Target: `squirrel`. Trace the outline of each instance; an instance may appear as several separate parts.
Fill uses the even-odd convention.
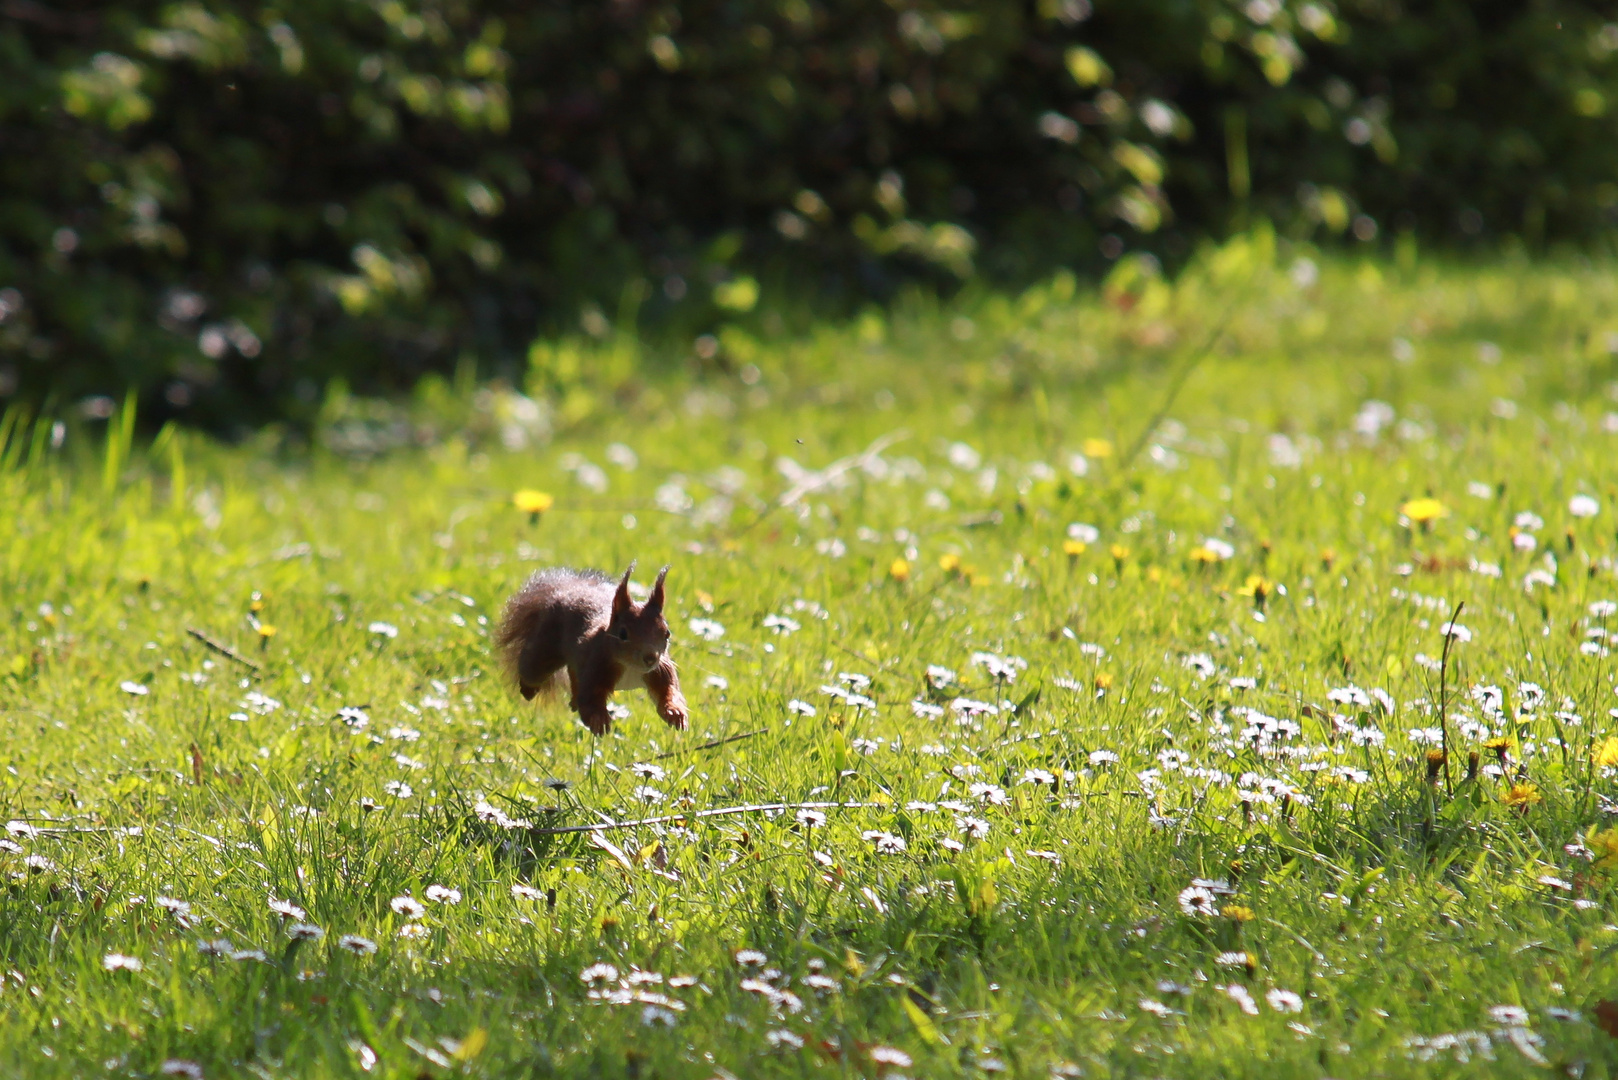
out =
[[[647,602],[637,606],[629,596],[629,582],[635,566],[633,561],[615,586],[613,578],[601,571],[560,568],[537,571],[507,602],[495,642],[524,699],[530,700],[565,670],[571,689],[570,706],[595,736],[610,732],[612,721],[607,705],[613,690],[644,684],[662,719],[674,729],[685,730],[689,714],[668,649],[670,632],[663,615],[667,566],[661,569]]]

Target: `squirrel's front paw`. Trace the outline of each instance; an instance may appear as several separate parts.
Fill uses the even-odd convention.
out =
[[[666,703],[659,706],[658,711],[660,716],[668,725],[679,730],[683,730],[687,728],[689,714],[685,700],[681,696],[677,696]]]
[[[604,709],[598,712],[580,713],[580,719],[592,734],[599,736],[607,734],[611,729],[612,719],[610,714]]]

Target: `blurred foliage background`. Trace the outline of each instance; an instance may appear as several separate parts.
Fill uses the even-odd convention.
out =
[[[1550,0],[609,0],[593,4],[488,0],[308,0],[286,7],[246,0],[95,3],[0,0],[0,401],[110,415],[113,395],[135,392],[145,419],[172,418],[230,433],[270,419],[312,420],[338,385],[371,395],[410,388],[427,372],[566,380],[583,357],[648,365],[650,352],[529,347],[538,335],[666,340],[665,362],[726,366],[725,327],[770,334],[886,299],[908,284],[950,292],[973,282],[1021,284],[1060,268],[1100,275],[1127,250],[1177,266],[1200,240],[1270,220],[1283,236],[1362,245],[1604,247],[1618,209],[1618,16],[1603,5]]]

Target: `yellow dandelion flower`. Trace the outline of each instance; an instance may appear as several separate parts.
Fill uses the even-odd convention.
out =
[[[1330,571],[1338,556],[1333,548],[1328,547],[1322,550],[1320,557],[1323,570]]]
[[[548,493],[534,489],[524,489],[516,492],[513,497],[513,504],[519,511],[529,514],[532,522],[537,523],[540,515],[549,510],[554,504],[554,497]]]
[[[268,624],[259,624],[256,629],[261,638],[267,640],[275,636],[278,631],[274,625]]]
[[[941,570],[948,574],[954,574],[959,572],[962,566],[962,562],[959,556],[950,552],[939,557],[938,561],[938,565]]]
[[[1497,736],[1486,740],[1483,744],[1484,748],[1493,751],[1501,762],[1505,762],[1514,744],[1513,739],[1508,736]]]
[[[1439,499],[1424,497],[1408,501],[1401,506],[1400,513],[1412,522],[1425,526],[1450,514],[1448,509]]]
[[[1618,765],[1618,737],[1609,737],[1592,753],[1593,761],[1599,767],[1609,767]]]
[[[1501,800],[1508,808],[1513,809],[1526,813],[1529,808],[1542,802],[1543,797],[1536,785],[1528,782],[1519,782],[1511,785],[1509,789],[1501,795]]]
[[[1599,869],[1607,870],[1618,868],[1618,826],[1603,830],[1596,826],[1591,826],[1585,837],[1585,843],[1594,860],[1594,866]]]
[[[1084,440],[1081,448],[1083,453],[1086,457],[1103,459],[1111,457],[1114,453],[1114,445],[1110,440],[1095,438],[1089,438]]]
[[[1256,608],[1263,609],[1268,598],[1274,590],[1274,584],[1260,575],[1254,574],[1247,577],[1244,584],[1237,590],[1239,594],[1253,599]]]
[[[1120,564],[1128,558],[1130,554],[1130,550],[1126,547],[1120,544],[1112,544],[1109,550],[1109,553],[1114,562]]]
[[[1189,557],[1193,562],[1203,565],[1209,565],[1221,561],[1216,553],[1204,546],[1198,545],[1190,550]]]
[[[1147,568],[1146,575],[1147,580],[1152,583],[1159,583],[1162,579],[1162,571],[1156,566]]]
[[[1114,683],[1114,676],[1109,673],[1100,673],[1095,676],[1094,684],[1096,688],[1103,691],[1111,688]]]
[[[909,580],[911,573],[911,564],[905,559],[900,557],[894,559],[888,569],[889,576],[897,582],[903,583]]]
[[[1239,923],[1252,921],[1256,918],[1256,914],[1252,908],[1243,905],[1231,904],[1225,906],[1220,910],[1223,916]]]
[[[1071,558],[1081,555],[1086,551],[1088,546],[1085,542],[1068,538],[1063,545],[1063,552]]]

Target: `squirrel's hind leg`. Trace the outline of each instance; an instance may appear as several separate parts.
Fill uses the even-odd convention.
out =
[[[549,687],[552,681],[565,666],[565,659],[560,648],[554,643],[537,637],[530,640],[521,651],[516,668],[519,690],[525,700],[531,700],[538,694]]]

